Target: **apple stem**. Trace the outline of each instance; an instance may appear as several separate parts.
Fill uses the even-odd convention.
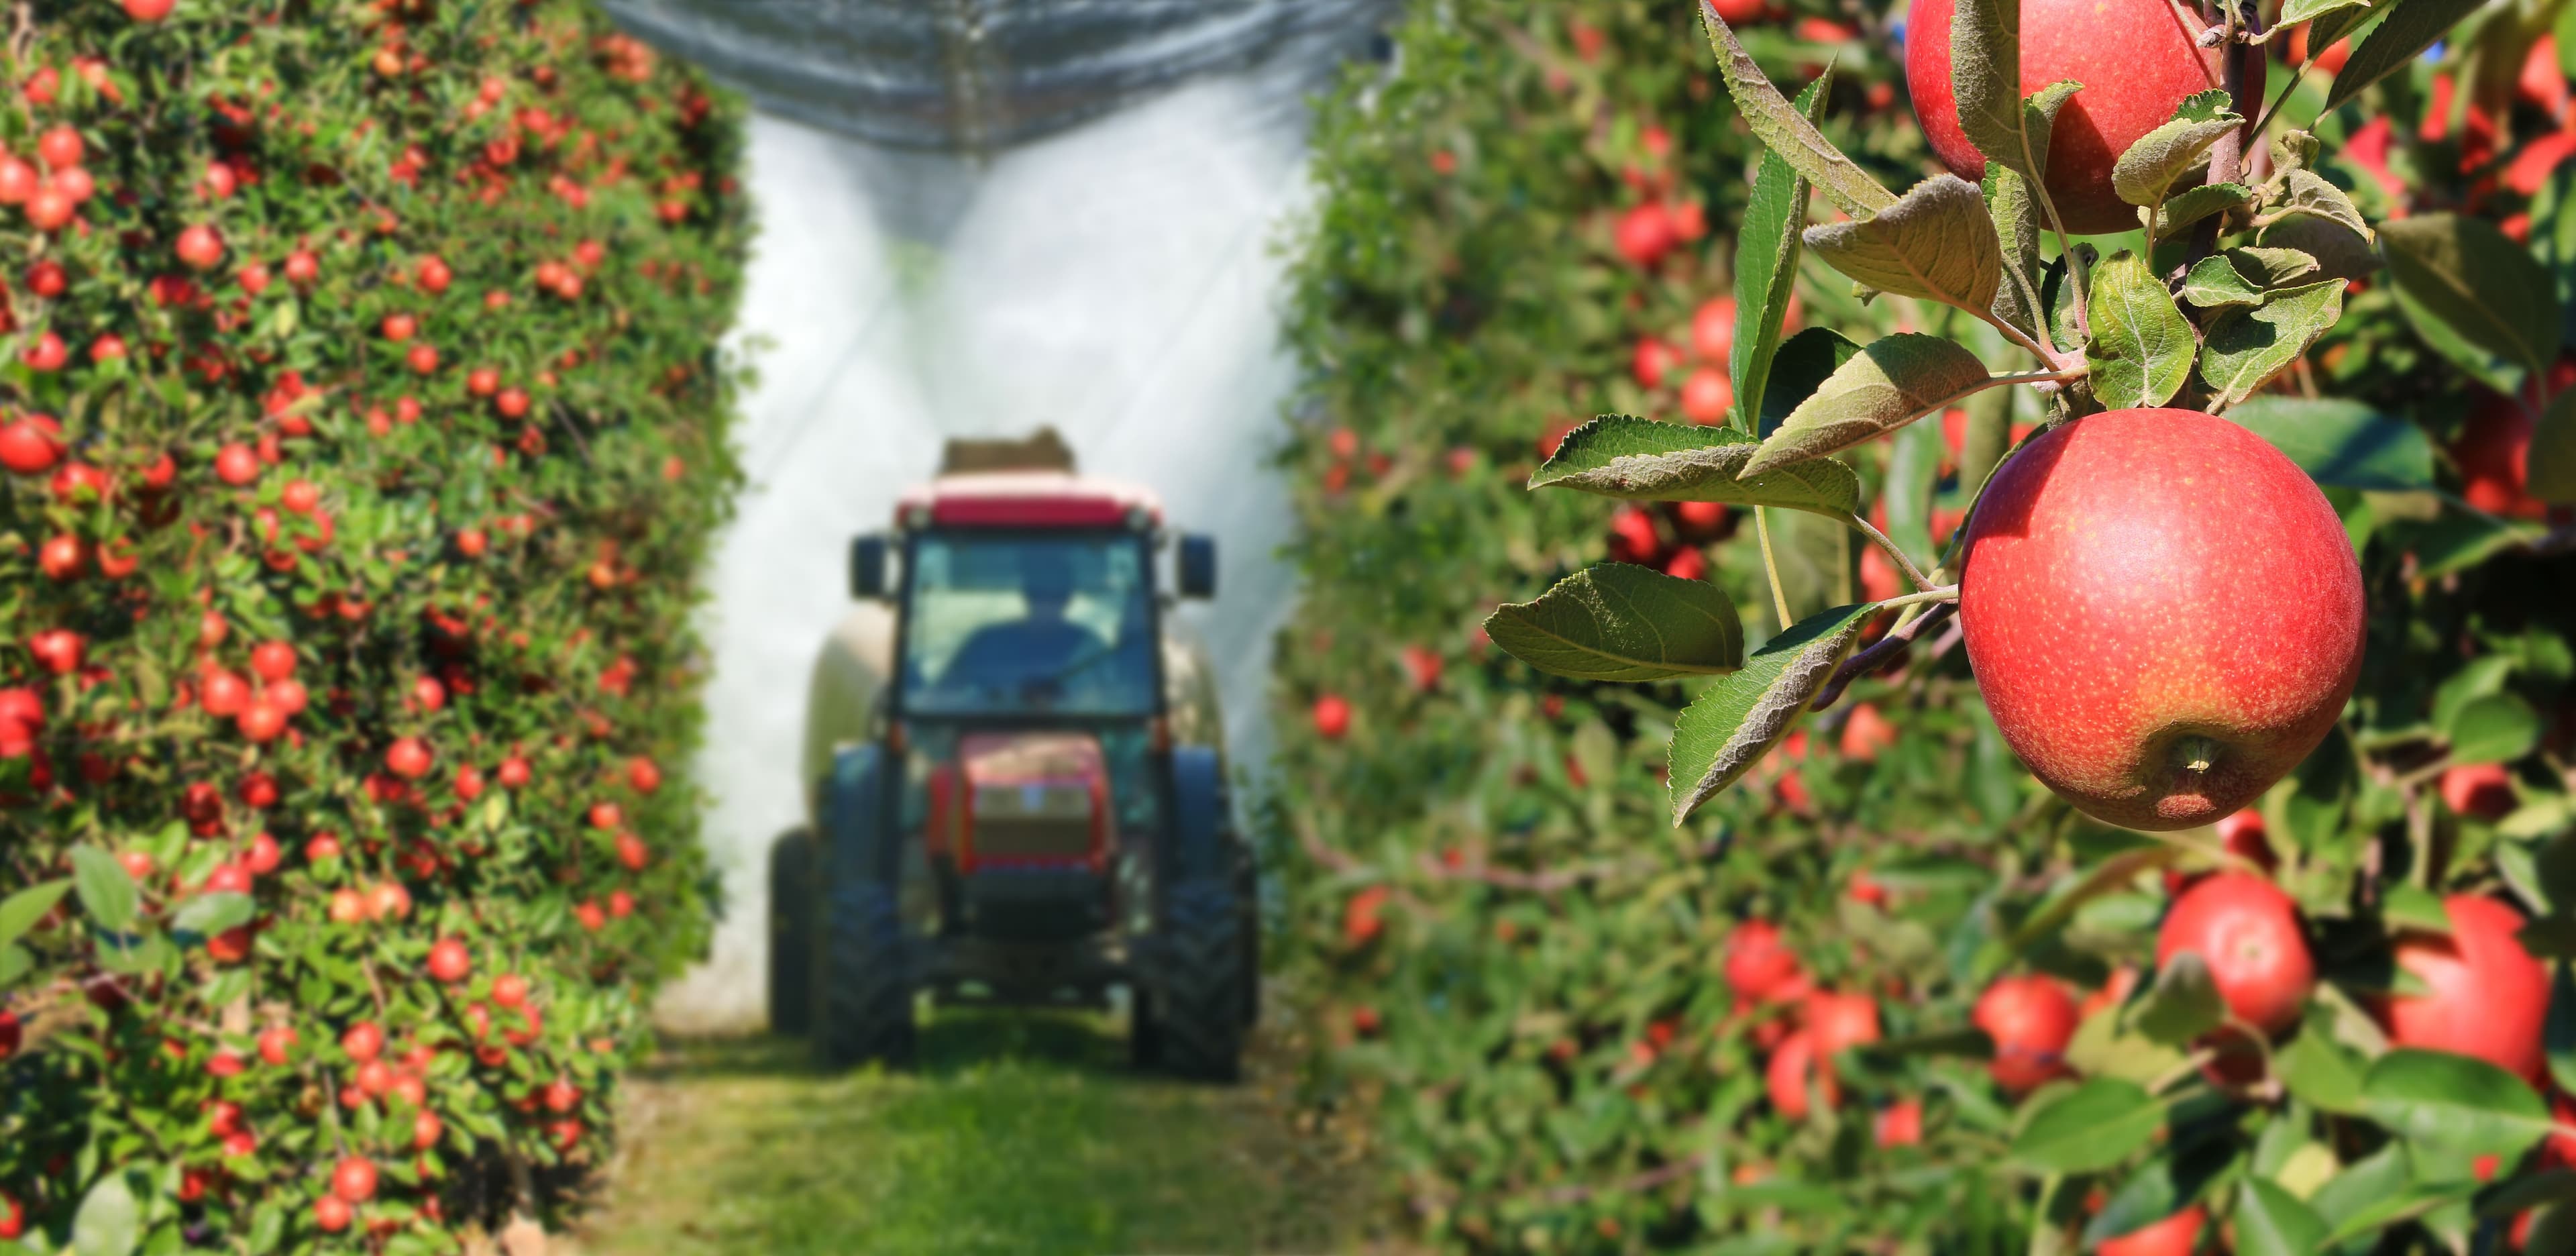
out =
[[[1934,603],[1930,611],[1910,620],[1902,620],[1878,641],[1860,650],[1838,667],[1809,708],[1811,713],[1830,709],[1854,679],[1878,669],[1906,649],[1923,630],[1950,617],[1956,611],[1958,602],[1951,600]]]
[[[1918,590],[1928,590],[1935,587],[1904,551],[1891,539],[1857,513],[1845,515],[1847,522],[1861,531],[1892,558],[1902,569]]]
[[[1767,520],[1767,507],[1756,506],[1754,510],[1760,547],[1778,621],[1778,629],[1785,632],[1792,622],[1777,564]]]

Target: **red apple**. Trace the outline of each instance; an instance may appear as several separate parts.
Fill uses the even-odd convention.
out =
[[[2335,725],[2359,672],[2365,607],[2359,569],[2341,520],[2303,471],[2263,440],[2236,424],[2192,410],[2118,410],[2081,419],[2038,438],[1997,470],[1969,527],[1959,610],[1972,669],[2001,733],[2038,778],[2081,810],[2105,822],[2152,831],[2205,825],[2242,808],[2301,761]]]
[[[2198,881],[2175,902],[2158,931],[2158,964],[2169,964],[2180,952],[2193,951],[2206,963],[2216,989],[2234,1017],[2266,1033],[2278,1033],[2296,1022],[2316,982],[2315,966],[2292,900],[2268,880],[2246,873],[2223,873]]]
[[[2099,1256],[2189,1256],[2196,1249],[2205,1218],[2203,1206],[2195,1204],[2162,1220],[2120,1236],[2102,1241],[2095,1249]]]
[[[1715,365],[1726,364],[1731,351],[1738,306],[1733,296],[1719,296],[1701,304],[1694,312],[1691,325],[1691,338],[1693,351],[1701,361]]]
[[[1738,1004],[1794,1000],[1806,991],[1807,985],[1797,954],[1789,948],[1775,925],[1759,919],[1741,922],[1729,932],[1724,946],[1723,975]]]
[[[2055,980],[2040,974],[1999,978],[1981,995],[1972,1012],[1972,1023],[1991,1037],[1996,1047],[1989,1070],[1999,1085],[2012,1092],[2027,1091],[2068,1071],[2062,1055],[2079,1025],[2075,1002]]]
[[[184,228],[177,239],[175,251],[179,260],[192,269],[200,271],[209,270],[220,263],[224,253],[224,247],[220,235],[210,226],[199,224]]]
[[[1923,1135],[1923,1108],[1921,1100],[1909,1098],[1895,1102],[1877,1114],[1873,1122],[1875,1141],[1880,1148],[1920,1145]]]
[[[1672,217],[1661,203],[1646,202],[1621,213],[1614,227],[1614,247],[1625,261],[1642,268],[1651,268],[1680,242]]]
[[[472,962],[470,950],[460,939],[444,938],[433,944],[428,957],[428,970],[431,976],[442,983],[453,984],[464,980],[471,972]]]
[[[2450,767],[2439,777],[2438,790],[2446,805],[2458,815],[2492,822],[2516,810],[2518,800],[2509,770],[2504,764],[2487,763]]]
[[[2047,189],[2070,233],[2097,234],[2137,229],[2137,210],[2120,199],[2112,186],[2112,167],[2132,143],[2171,118],[2178,103],[2195,93],[2223,86],[2219,54],[2196,45],[2204,24],[2161,0],[2031,0],[2021,8],[2019,94],[2028,95],[2062,79],[2084,84],[2057,115],[2045,164]],[[1915,108],[1928,142],[1952,171],[1971,181],[1981,179],[1986,162],[1961,129],[1953,87],[1951,39],[1955,0],[1917,0],[1907,18],[1906,69]]]
[[[1822,1059],[1813,1032],[1803,1029],[1793,1032],[1780,1042],[1766,1065],[1766,1090],[1773,1106],[1783,1118],[1793,1122],[1805,1121],[1811,1109],[1810,1081],[1815,1095],[1830,1107],[1839,1103],[1839,1088],[1831,1067]]]
[[[2527,1079],[2539,1079],[2545,1064],[2543,1034],[2550,994],[2549,970],[2523,947],[2517,935],[2525,920],[2516,908],[2484,896],[2461,894],[2444,900],[2450,934],[2409,933],[2394,944],[2395,964],[2430,988],[2427,994],[2389,997],[2380,1008],[2393,1045],[2447,1051],[2484,1059]]]
[[[1693,370],[1685,380],[1680,391],[1681,408],[1686,417],[1701,426],[1723,423],[1734,398],[1730,377],[1724,369],[1712,366],[1703,366]]]
[[[367,1158],[352,1156],[343,1159],[335,1166],[331,1181],[332,1194],[351,1204],[363,1202],[373,1197],[377,1187],[378,1172],[376,1166]]]
[[[1340,740],[1348,731],[1352,717],[1352,710],[1347,700],[1336,694],[1327,694],[1315,699],[1311,713],[1312,723],[1318,735],[1328,740]]]

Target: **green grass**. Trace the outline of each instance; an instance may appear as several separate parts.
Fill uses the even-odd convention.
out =
[[[1259,1075],[1242,1087],[1195,1086],[1131,1070],[1122,1041],[1095,1017],[949,1014],[925,1026],[918,1072],[826,1075],[808,1067],[802,1042],[757,1038],[679,1040],[631,1085],[624,1143],[601,1205],[578,1234],[582,1256],[697,1256],[701,1254],[971,1256],[1327,1252],[1350,1246],[1356,1175],[1329,1165],[1326,1150],[1294,1134]]]

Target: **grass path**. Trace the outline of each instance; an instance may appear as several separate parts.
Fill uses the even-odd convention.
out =
[[[918,1073],[825,1075],[808,1067],[802,1042],[763,1038],[680,1039],[630,1082],[622,1149],[601,1201],[572,1244],[582,1256],[861,1256],[1105,1256],[1112,1253],[1321,1253],[1353,1250],[1365,1192],[1357,1169],[1334,1164],[1330,1149],[1293,1132],[1261,1067],[1239,1087],[1194,1086],[1128,1069],[1122,1041],[1095,1017],[948,1015],[924,1028]]]

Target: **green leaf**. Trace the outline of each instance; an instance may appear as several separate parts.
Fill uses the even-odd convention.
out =
[[[2467,1157],[2491,1153],[2510,1156],[2519,1153],[2549,1133],[2552,1125],[2547,1103],[2519,1077],[2485,1060],[2443,1051],[2399,1048],[2375,1060],[2364,1077],[2361,1101],[2364,1111],[2376,1122],[2397,1134],[2449,1154]]]
[[[2452,927],[2441,897],[2429,889],[2400,883],[2383,889],[2382,918],[2389,925],[2447,935]]]
[[[2227,406],[2240,403],[2295,360],[2340,319],[2345,281],[2339,279],[2278,293],[2270,303],[2252,309],[2230,308],[2209,327],[2202,355],[2201,375]]]
[[[1772,432],[1739,475],[1756,476],[1865,442],[1939,410],[1991,384],[1986,368],[1971,351],[1941,337],[1901,332],[1873,342],[1840,367]]]
[[[2387,223],[2380,232],[2381,250],[2394,283],[2429,313],[2469,342],[2538,373],[2556,359],[2561,337],[2561,317],[2553,280],[2541,263],[2484,219],[2441,213],[2406,218]],[[2429,0],[2409,0],[2408,8]]]
[[[1778,92],[1707,0],[1701,6],[1704,27],[1725,84],[1755,137],[1807,179],[1836,207],[1856,218],[1867,218],[1894,204],[1898,199],[1825,138],[1810,120]]]
[[[256,913],[256,902],[249,894],[226,892],[199,895],[186,903],[171,917],[171,927],[175,932],[194,935],[199,938],[209,937],[248,923]]]
[[[1758,432],[1758,412],[1780,344],[1787,307],[1794,293],[1803,229],[1812,187],[1784,159],[1766,150],[1758,167],[1737,240],[1735,285],[1737,328],[1729,349],[1735,426],[1746,433]],[[1833,74],[1831,63],[1798,97],[1797,110],[1812,121],[1820,119]]]
[[[2114,1166],[2147,1143],[2164,1123],[2165,1108],[2136,1083],[2112,1078],[2094,1078],[2041,1103],[2013,1137],[2008,1154],[2014,1162],[2043,1173],[2094,1173]]]
[[[2367,10],[2372,0],[2287,0],[2275,25],[2286,26],[2310,20],[2327,13],[2356,8]],[[2322,52],[2325,46],[2315,43],[2312,38],[2309,45],[2313,52]]]
[[[0,945],[0,992],[12,987],[34,967],[34,957],[24,948],[14,944]]]
[[[1579,679],[1611,681],[1645,681],[1730,672],[1742,664],[1743,637],[1736,613],[1726,594],[1711,582],[1680,579],[1639,565],[1608,563],[1566,577],[1533,602],[1500,606],[1484,623],[1494,643],[1542,672]]]
[[[2001,279],[2001,247],[1996,227],[1977,185],[1947,173],[1924,180],[1871,218],[1810,227],[1804,233],[1804,242],[1823,260],[1862,285],[1884,292],[1936,301],[1976,313],[1986,312],[1993,302]]]
[[[2054,116],[2080,85],[2062,80],[2025,99],[2021,90],[2019,42],[2019,0],[1963,0],[1954,9],[1950,31],[1951,75],[1958,120],[1969,141],[1992,163],[2001,164],[2035,186],[2043,181]]]
[[[1561,487],[1627,500],[1706,501],[1807,510],[1841,519],[1857,510],[1859,485],[1850,469],[1832,460],[1810,460],[1747,481],[1736,478],[1760,447],[1756,439],[1732,429],[1655,422],[1629,416],[1614,415],[1597,418],[1566,435],[1555,454],[1532,475],[1530,488]]]
[[[2223,1022],[2227,1011],[2204,957],[2194,951],[2181,951],[2159,968],[2154,988],[2130,1009],[2130,1023],[2141,1035],[2161,1044],[2178,1047],[2216,1028]]]
[[[2510,692],[2488,694],[2462,704],[2455,716],[2442,731],[2450,743],[2452,761],[2459,764],[2503,763],[2522,757],[2536,745],[2543,726],[2539,716],[2524,699]]]
[[[134,923],[139,904],[139,891],[125,869],[112,854],[85,842],[69,850],[78,896],[85,910],[100,928],[113,932],[123,932]]]
[[[2271,290],[2288,286],[2320,269],[2315,257],[2293,249],[2237,248],[2205,258],[2194,264],[2186,275],[2183,298],[2200,308],[2217,308],[2232,305],[2259,305],[2268,299]]]
[[[125,1172],[110,1172],[93,1185],[85,1196],[73,1221],[72,1250],[79,1256],[130,1256],[139,1241],[142,1220],[141,1209]]]
[[[1817,391],[1842,366],[1861,352],[1861,346],[1839,332],[1822,326],[1799,331],[1782,344],[1774,360],[1761,402],[1757,432],[1766,437],[1775,431],[1788,415]]]
[[[2287,1044],[2278,1056],[2278,1073],[2293,1096],[2321,1110],[2345,1114],[2360,1113],[2364,1060],[2349,1048],[2334,1040],[2327,1016],[2313,1017],[2307,1029]]]
[[[2253,190],[2240,182],[2210,185],[2206,184],[2181,191],[2165,202],[2162,212],[2162,234],[2169,235],[2206,217],[2250,203],[2253,198]]]
[[[2246,124],[2246,119],[2232,111],[2232,97],[2223,89],[2213,89],[2188,96],[2178,105],[2171,119],[2155,127],[2128,147],[2116,161],[2113,172],[2113,188],[2123,200],[2138,206],[2156,206],[2183,175],[2204,161],[2209,146]]]
[[[0,946],[11,943],[23,936],[55,906],[72,887],[72,881],[66,878],[38,884],[19,891],[0,901]]]
[[[1999,163],[1989,163],[1981,185],[1989,213],[1996,226],[2003,270],[1992,309],[1996,316],[2009,325],[2034,336],[2041,326],[2041,311],[2035,308],[2041,281],[2040,241],[2045,223],[2028,182],[2017,173]]]
[[[2561,504],[2576,503],[2576,387],[2558,393],[2538,420],[2528,453],[2527,493],[2541,501]]]
[[[2270,1180],[2248,1177],[2240,1190],[2235,1229],[2237,1256],[2308,1256],[2329,1231],[2328,1223],[2304,1202]]]
[[[1876,604],[1858,604],[1835,608],[1803,620],[1770,639],[1735,672],[1710,685],[1675,721],[1669,752],[1673,820],[1677,826],[1708,799],[1743,775],[1783,738],[1852,647]]]
[[[2342,226],[2366,241],[2373,235],[2370,225],[2344,191],[2312,170],[2296,169],[2284,173],[2280,189],[2280,203],[2275,212],[2284,217],[2313,217]]]
[[[2554,1168],[2515,1180],[2499,1188],[2478,1204],[2477,1215],[2484,1218],[2510,1218],[2533,1207],[2576,1199],[2576,1172],[2563,1168]],[[2534,1252],[2552,1249],[2528,1248]]]
[[[2414,60],[2454,24],[2479,8],[2484,0],[2401,0],[2384,19],[2356,44],[2344,67],[2335,74],[2333,85],[2320,116],[2355,98],[2363,89]],[[2312,42],[2312,48],[2321,53],[2327,45]]]
[[[2551,1078],[2563,1092],[2576,1088],[2576,977],[2572,977],[2566,963],[2553,964],[2552,994],[2544,1029],[2545,1053]]]
[[[2248,399],[2221,415],[2271,442],[2320,485],[2383,491],[2405,491],[2429,488],[2433,482],[2433,448],[2418,425],[2350,399],[2313,399],[2266,395]]]
[[[2377,273],[2381,264],[2371,238],[2329,219],[2308,214],[2295,214],[2264,224],[2257,238],[2261,247],[2282,248],[2304,252],[2317,259],[2321,277],[2357,279]]]
[[[2192,327],[2177,308],[2165,286],[2144,260],[2125,250],[2103,261],[2094,273],[2091,294],[2091,326],[2094,336],[2087,348],[2095,396],[2108,408],[2163,407],[2189,380],[2199,344]]]

